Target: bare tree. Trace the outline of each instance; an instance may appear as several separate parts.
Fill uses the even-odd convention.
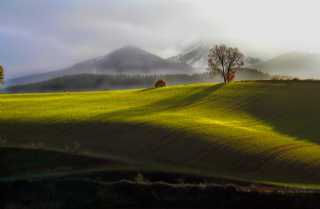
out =
[[[2,66],[0,64],[0,84],[3,84],[4,82],[4,70]]]
[[[224,81],[225,84],[233,80],[235,76],[236,71],[240,69],[243,64],[244,56],[237,48],[227,47],[227,46],[223,44],[224,45],[217,45],[209,50],[208,61],[208,71],[211,73],[218,73],[223,77]]]

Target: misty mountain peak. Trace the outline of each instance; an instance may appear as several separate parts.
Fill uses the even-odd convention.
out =
[[[191,44],[183,50],[178,55],[168,58],[170,61],[178,63],[184,63],[190,65],[195,69],[196,69],[200,72],[205,72],[207,68],[208,62],[208,56],[210,48],[214,47],[216,45],[212,42],[208,41],[200,41]],[[247,56],[245,60],[245,66],[247,67],[251,67],[261,62],[261,60],[257,58]]]
[[[314,78],[319,77],[320,55],[318,54],[298,52],[288,52],[275,57],[271,59],[261,63],[256,67],[261,70],[272,74],[276,74],[294,76],[304,78]]]
[[[143,52],[147,53],[146,51],[136,46],[132,45],[128,45],[124,46],[113,51],[113,53],[126,51],[127,52],[132,52],[134,53],[139,52]]]
[[[113,59],[117,59],[117,60],[121,59],[123,61],[127,60],[140,59],[151,59],[158,60],[163,59],[153,54],[135,46],[134,46],[128,45],[130,46],[125,46],[121,48],[117,49],[105,56],[105,58]]]
[[[133,46],[126,46],[113,51],[105,56],[99,57],[81,62],[75,64],[69,67],[59,70],[48,73],[38,74],[26,76],[10,81],[14,84],[19,84],[43,81],[58,77],[69,75],[88,74],[107,74],[111,75],[118,74],[125,74],[129,75],[136,74],[142,75],[153,74],[151,75],[160,74],[189,74],[194,73],[193,68],[189,65],[182,63],[174,63],[160,57],[140,48]]]

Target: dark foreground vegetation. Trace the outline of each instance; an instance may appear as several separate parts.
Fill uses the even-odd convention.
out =
[[[112,208],[201,208],[228,209],[248,208],[265,209],[283,208],[284,209],[314,209],[320,207],[320,194],[314,192],[298,191],[282,189],[270,188],[258,185],[254,186],[245,186],[209,184],[189,184],[185,183],[177,184],[170,184],[162,182],[142,182],[123,180],[112,182],[106,182],[83,177],[63,177],[61,178],[35,180],[31,181],[23,180],[12,182],[4,182],[0,183],[0,187],[2,194],[0,200],[0,207],[6,209],[18,208],[31,209],[35,208],[42,209],[62,209]]]
[[[320,204],[320,193],[316,190],[307,190],[273,186],[262,184],[197,175],[181,173],[142,170],[137,167],[115,161],[80,155],[39,149],[1,148],[1,155],[0,164],[4,171],[0,177],[0,209],[52,209],[125,208],[201,208],[228,209],[272,209],[276,208],[295,209],[310,209],[317,208]]]

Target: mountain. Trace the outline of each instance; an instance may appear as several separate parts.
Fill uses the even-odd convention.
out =
[[[208,64],[207,65],[208,55],[209,51],[211,47],[215,45],[215,44],[208,43],[206,42],[201,41],[196,43],[189,46],[179,54],[175,56],[171,57],[168,58],[169,61],[178,63],[182,63],[190,65],[199,72],[205,72],[207,68]],[[258,58],[247,56],[244,61],[245,61],[245,67],[251,68],[261,62],[262,61]]]
[[[191,45],[176,56],[166,59],[157,56],[137,47],[129,46],[118,49],[104,56],[99,57],[81,62],[75,64],[69,67],[60,70],[39,74],[30,75],[12,79],[6,82],[6,86],[13,86],[41,82],[66,76],[83,74],[104,75],[117,75],[121,74],[130,75],[152,75],[159,74],[164,75],[201,73],[206,72],[208,51],[211,45],[204,42],[199,42],[199,43]],[[254,64],[260,63],[259,59],[250,57],[246,57],[246,67],[251,69]],[[254,79],[262,77],[254,75]],[[251,74],[249,78],[252,78]]]
[[[66,70],[64,70],[71,74],[87,73],[98,74],[164,74],[187,73],[192,73],[192,68],[186,64],[176,63],[170,62],[160,57],[150,53],[137,47],[127,46],[114,51],[108,55],[98,58],[79,63]]]
[[[202,42],[197,43],[189,46],[179,54],[175,56],[169,58],[167,59],[173,62],[189,64],[190,65],[194,68],[200,71],[206,71],[207,66],[208,54],[210,47],[210,45],[206,43]]]
[[[145,75],[154,74],[189,74],[193,72],[193,68],[189,65],[182,63],[178,63],[167,60],[136,47],[128,46],[116,50],[104,56],[84,61],[67,68],[47,73],[31,75],[9,80],[9,85],[13,85],[30,83],[43,81],[58,77],[69,75],[86,74],[130,74],[128,75],[141,74]]]
[[[271,74],[284,75],[305,78],[320,78],[320,54],[315,54],[295,52],[290,52],[276,57],[256,65],[256,68],[260,70]]]

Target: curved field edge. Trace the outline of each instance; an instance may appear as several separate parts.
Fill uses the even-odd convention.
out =
[[[0,182],[0,187],[5,195],[0,200],[2,204],[7,208],[49,208],[55,205],[55,208],[146,208],[185,208],[189,207],[194,208],[206,208],[210,207],[215,208],[258,208],[265,209],[277,207],[291,209],[301,208],[310,209],[320,204],[319,197],[319,193],[307,191],[283,191],[285,190],[274,191],[264,190],[264,188],[244,188],[231,185],[222,186],[218,185],[191,185],[185,184],[176,185],[158,182],[154,183],[141,183],[129,181],[110,182],[108,183],[87,179],[53,179],[49,180],[22,181],[11,183],[10,182],[4,183]],[[28,204],[25,203],[28,199]]]
[[[256,81],[258,82],[237,82],[224,86],[220,84],[204,84],[177,86],[160,89],[73,93],[0,95],[1,110],[0,125],[1,136],[7,144],[26,145],[33,143],[42,143],[42,146],[62,149],[71,144],[78,144],[80,150],[101,155],[112,155],[138,162],[142,166],[158,167],[164,170],[184,170],[212,176],[241,179],[246,181],[267,182],[278,184],[311,187],[317,187],[320,182],[320,158],[319,133],[316,126],[319,121],[320,111],[317,107],[320,101],[317,96],[320,86],[319,82]]]
[[[16,182],[32,182],[47,181],[51,182],[63,180],[86,180],[110,185],[122,182],[145,184],[163,184],[180,187],[189,186],[202,187],[232,187],[237,190],[267,193],[273,192],[296,193],[319,193],[319,190],[311,190],[307,188],[294,188],[290,186],[261,183],[252,184],[254,183],[235,179],[219,178],[200,175],[199,173],[187,172],[184,170],[174,172],[167,170],[157,170],[151,167],[140,167],[138,164],[134,165],[131,163],[113,159],[107,159],[107,156],[100,157],[89,155],[85,153],[73,153],[56,150],[49,150],[42,148],[0,147],[0,167],[4,168],[0,175],[0,183],[8,184]]]
[[[135,168],[121,161],[107,157],[101,158],[94,156],[72,152],[64,152],[56,150],[49,150],[41,148],[32,148],[0,147],[0,167],[2,168],[0,176],[0,181],[14,181],[22,179],[28,179],[50,177],[55,177],[75,174],[80,175],[80,174],[102,170],[129,170]]]

